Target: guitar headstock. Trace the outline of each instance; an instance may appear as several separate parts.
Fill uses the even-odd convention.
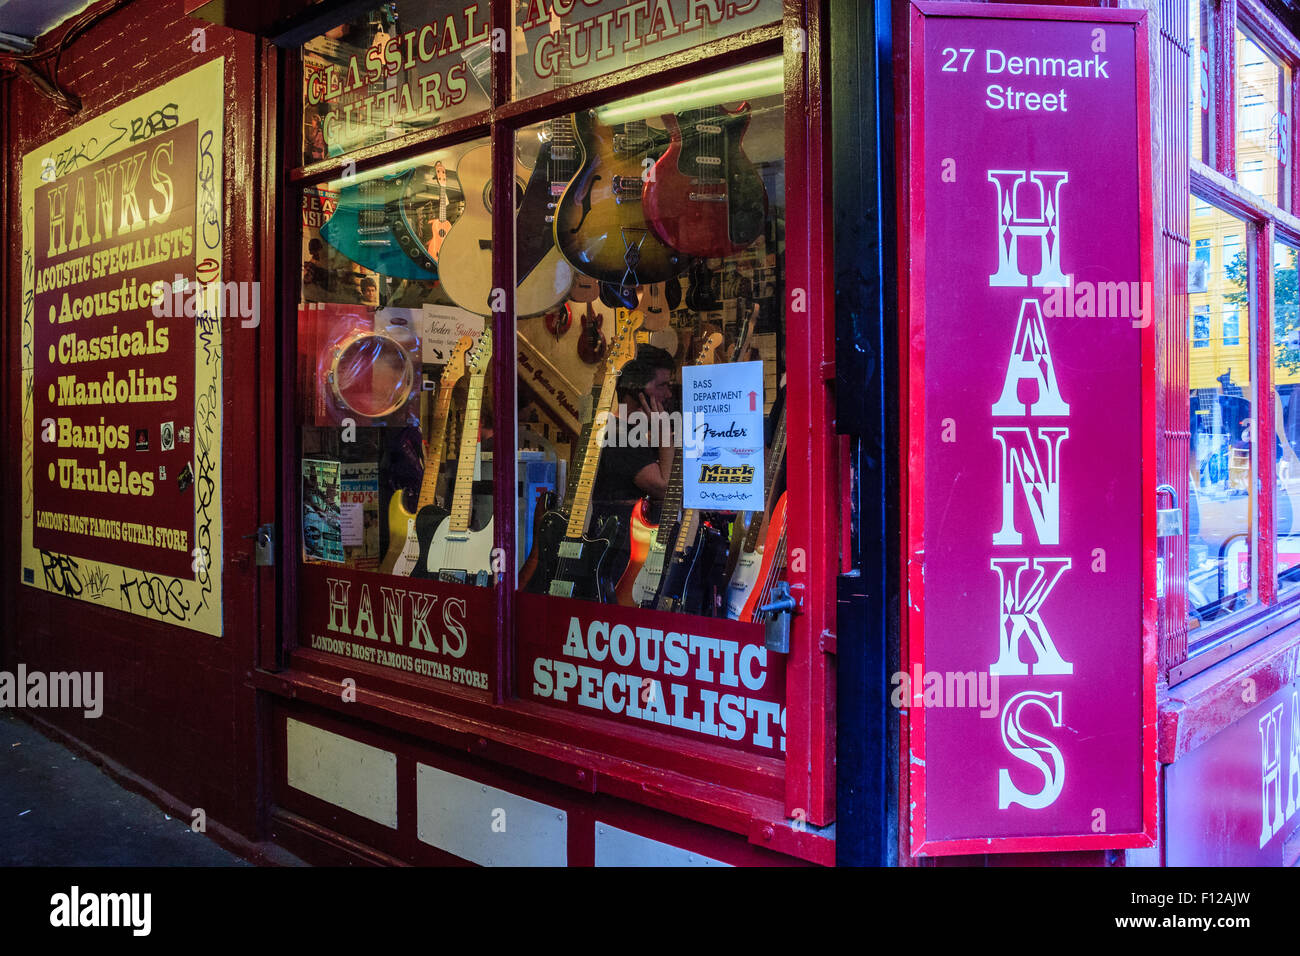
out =
[[[474,344],[474,338],[470,336],[462,336],[454,348],[441,377],[441,385],[446,386],[454,385],[458,380],[464,376],[466,367],[466,356]]]
[[[705,338],[695,362],[696,365],[707,365],[716,364],[717,350],[723,343],[724,339],[722,333],[714,331],[708,334]]]
[[[485,373],[491,359],[493,347],[492,342],[492,333],[490,328],[485,328],[465,358],[469,373],[475,375],[481,375]]]
[[[618,321],[614,336],[608,347],[606,372],[616,373],[629,361],[635,357],[638,345],[636,334],[643,322],[643,314],[638,310],[627,310]]]

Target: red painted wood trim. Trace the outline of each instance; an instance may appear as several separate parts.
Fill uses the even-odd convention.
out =
[[[1236,60],[1235,55],[1235,35],[1237,0],[1220,0],[1219,5],[1211,10],[1211,22],[1213,26],[1214,47],[1212,51],[1212,85],[1211,94],[1215,99],[1213,121],[1216,127],[1214,141],[1214,167],[1225,175],[1235,179],[1235,139],[1236,127],[1234,85]]]
[[[1257,544],[1255,567],[1258,601],[1268,607],[1277,602],[1275,499],[1276,495],[1276,467],[1274,451],[1274,398],[1272,356],[1272,288],[1269,278],[1271,269],[1274,229],[1271,221],[1266,220],[1253,230],[1255,249],[1255,267],[1252,271],[1252,282],[1257,290],[1255,326],[1251,333],[1255,346],[1255,428],[1253,438],[1258,495],[1254,533]]]

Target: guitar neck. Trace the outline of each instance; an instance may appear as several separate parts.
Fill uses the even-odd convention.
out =
[[[581,538],[585,533],[588,522],[592,493],[599,465],[602,435],[615,395],[618,371],[609,364],[606,370],[598,398],[594,408],[582,464],[575,487],[565,536],[571,538]]]
[[[468,531],[472,515],[472,498],[473,474],[478,437],[485,373],[477,372],[471,377],[462,432],[449,527],[452,532],[463,533]]]
[[[742,551],[751,553],[755,551],[772,512],[780,464],[784,457],[786,446],[786,426],[785,411],[783,406],[765,464],[766,471],[765,496],[767,506],[762,515],[753,521],[745,537]]]
[[[676,517],[681,510],[683,497],[684,473],[683,456],[675,450],[669,482],[661,508],[661,518],[656,535],[657,544],[666,550],[670,547],[672,534],[677,524]]]
[[[449,414],[452,384],[444,384],[440,389],[436,398],[433,420],[434,424],[425,458],[424,471],[418,503],[419,510],[435,503],[438,474],[440,470]]]

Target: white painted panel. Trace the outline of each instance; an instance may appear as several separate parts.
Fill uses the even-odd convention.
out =
[[[290,718],[286,725],[287,751],[287,781],[290,787],[393,829],[397,829],[397,759],[396,754]]]
[[[418,837],[421,841],[469,861],[484,866],[567,866],[567,814],[562,810],[422,764],[417,764],[417,815]]]
[[[701,854],[655,840],[597,821],[595,826],[594,857],[596,866],[677,867],[705,867],[732,866],[727,863]]]

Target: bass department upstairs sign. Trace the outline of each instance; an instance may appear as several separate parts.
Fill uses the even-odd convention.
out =
[[[22,176],[23,254],[22,354],[23,358],[22,576],[27,585],[217,635],[221,628],[221,285],[196,286],[220,278],[222,255],[221,205],[223,60],[216,60],[106,113],[25,157]],[[172,307],[181,290],[199,287],[188,315]]]

